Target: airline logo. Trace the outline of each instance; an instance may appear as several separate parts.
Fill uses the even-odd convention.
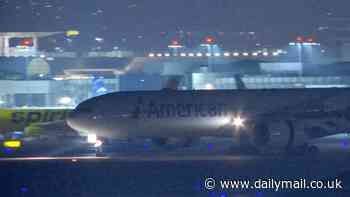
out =
[[[27,111],[29,112],[23,111],[16,111],[11,114],[11,122],[18,124],[27,124],[39,122],[50,122],[55,121],[64,120],[68,117],[69,110],[49,110],[51,111],[45,110],[41,110],[43,111]]]
[[[153,100],[149,100],[148,102],[144,102],[140,97],[138,103],[133,112],[133,117],[136,118],[163,119],[161,118],[176,118],[199,117],[218,117],[227,116],[227,111],[224,110],[228,108],[226,104],[214,103],[207,104],[195,103],[158,103]]]

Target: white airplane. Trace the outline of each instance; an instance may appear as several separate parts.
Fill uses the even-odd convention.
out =
[[[139,138],[150,139],[157,144],[165,144],[172,138],[182,139],[188,145],[195,140],[205,136],[228,137],[239,139],[243,144],[247,144],[260,151],[273,150],[293,150],[301,147],[312,152],[318,150],[316,146],[308,145],[311,140],[342,133],[350,127],[350,89],[344,88],[330,88],[326,89],[282,89],[260,90],[216,90],[182,91],[167,90],[155,91],[123,92],[111,93],[86,100],[77,106],[67,119],[68,125],[92,141],[96,141],[97,136],[100,139],[135,139]],[[316,131],[307,129],[314,120],[321,129]]]

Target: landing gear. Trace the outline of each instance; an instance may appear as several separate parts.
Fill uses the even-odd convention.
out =
[[[87,139],[87,143],[90,144],[91,148],[92,146],[96,156],[97,157],[103,156],[103,144],[108,144],[108,140],[97,136],[96,134],[88,134]]]
[[[102,146],[98,147],[95,147],[95,156],[98,157],[104,157],[105,156],[105,152],[104,154]]]

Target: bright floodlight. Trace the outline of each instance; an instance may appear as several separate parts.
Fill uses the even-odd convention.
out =
[[[171,55],[169,53],[165,53],[164,55],[165,57],[169,57]]]
[[[215,52],[214,56],[218,57],[222,55],[220,53],[216,53]]]
[[[233,53],[234,56],[237,57],[240,55],[238,52]]]
[[[97,135],[92,133],[89,133],[87,137],[87,142],[90,144],[96,144],[98,140],[97,137]]]
[[[67,31],[66,32],[66,36],[69,37],[73,36],[77,36],[81,33],[79,31],[75,30],[69,30]]]
[[[180,56],[185,57],[186,55],[186,53],[181,53]]]
[[[270,54],[268,52],[264,52],[263,55],[264,56],[268,56]]]
[[[202,57],[202,53],[197,53],[196,56],[198,57]]]
[[[102,146],[103,142],[102,141],[97,139],[95,143],[94,142],[94,147],[97,148]]]
[[[162,57],[164,55],[162,53],[158,53],[157,56],[158,57]]]
[[[280,54],[277,52],[273,52],[273,56],[278,56]]]
[[[105,40],[103,38],[99,37],[95,37],[95,41],[99,42],[103,42]]]
[[[215,88],[216,87],[212,84],[210,83],[206,83],[208,84],[205,84],[205,89],[208,90],[214,90]]]
[[[249,56],[249,53],[245,52],[244,51],[243,56]]]
[[[176,49],[177,48],[183,48],[183,46],[179,45],[169,45],[168,48]]]
[[[72,102],[72,98],[68,97],[69,96],[66,96],[62,97],[58,100],[59,104],[66,105],[70,104]]]
[[[210,36],[207,36],[205,39],[205,43],[210,45],[215,43],[215,41],[214,37]]]
[[[258,56],[258,53],[255,52],[251,55],[255,56]]]
[[[3,146],[6,148],[20,148],[22,145],[21,141],[17,140],[7,140],[3,142]]]
[[[152,57],[156,56],[153,54],[155,53],[151,53],[147,56]]]
[[[224,56],[228,57],[229,55],[230,57],[230,53],[226,52],[225,51]]]
[[[174,39],[168,47],[169,48],[174,48],[172,49],[181,48],[184,47],[180,45],[179,41],[175,40]]]
[[[206,53],[206,56],[209,57],[211,56],[211,53]]]
[[[189,53],[188,56],[193,57],[194,55],[194,53]]]
[[[244,127],[245,119],[241,118],[243,117],[237,116],[233,118],[233,125],[237,128],[239,128]]]

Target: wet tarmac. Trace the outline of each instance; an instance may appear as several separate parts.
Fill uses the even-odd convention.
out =
[[[80,196],[84,197],[135,196],[183,196],[236,197],[251,196],[258,197],[281,196],[349,196],[346,186],[350,177],[348,173],[350,169],[347,164],[350,160],[343,158],[333,158],[277,157],[210,155],[204,156],[170,156],[165,154],[161,155],[120,156],[116,155],[103,157],[86,156],[82,157],[36,157],[2,158],[0,162],[2,185],[2,192],[8,196]],[[251,180],[272,178],[278,180],[296,180],[303,178],[310,180],[332,180],[338,178],[342,180],[345,187],[340,190],[285,190],[276,192],[266,189],[248,189],[243,191],[235,189],[224,189],[218,188],[211,190],[205,189],[205,180],[210,177],[218,181],[226,179],[243,180]]]

